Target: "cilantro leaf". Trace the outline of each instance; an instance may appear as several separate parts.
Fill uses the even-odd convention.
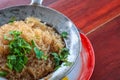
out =
[[[0,75],[1,77],[5,77],[8,73],[5,71],[0,71]]]
[[[16,56],[14,55],[8,55],[7,58],[7,66],[12,70],[14,66],[16,63]]]
[[[69,54],[69,49],[65,48],[62,48],[59,54],[55,53],[51,53],[52,57],[53,56],[55,63],[55,70],[59,68],[62,62],[64,62],[64,66],[71,66],[72,62],[69,62],[67,59],[67,58]]]
[[[43,51],[40,50],[36,47],[34,47],[34,51],[36,55],[37,58],[40,59],[41,59],[43,54],[44,54]]]
[[[14,55],[10,55],[6,57],[8,58],[6,59],[15,60],[16,60],[16,56]]]
[[[8,23],[13,23],[16,19],[16,17],[11,17]]]
[[[9,38],[5,35],[4,34],[4,39],[7,40]]]
[[[28,60],[29,59],[25,56],[24,55],[22,59],[24,64],[27,64]]]
[[[42,57],[41,58],[45,60],[47,60],[48,56],[46,55],[42,55]]]
[[[35,40],[31,40],[31,43],[34,48],[36,45],[34,41]]]
[[[54,60],[56,64],[54,65],[59,66],[60,64],[60,59],[58,54],[56,53],[51,53],[54,58]]]
[[[14,70],[17,72],[21,72],[25,65],[23,60],[18,59],[15,65],[14,66]]]
[[[11,31],[8,33],[17,37],[22,33],[22,32],[14,30],[15,31]]]
[[[72,62],[66,61],[64,65],[65,66],[71,66],[72,64]]]
[[[10,50],[10,52],[14,54],[18,54],[18,55],[22,53],[23,54],[29,53],[30,52],[32,48],[29,43],[28,43],[19,35],[23,32],[16,31],[12,31],[9,33],[13,36],[13,40],[10,40],[9,46]]]
[[[25,56],[18,56],[14,55],[10,55],[6,58],[8,59],[7,65],[11,70],[15,70],[17,72],[21,72],[28,60],[29,59]]]
[[[63,38],[67,38],[68,34],[68,33],[64,31],[64,32],[61,33],[61,37]]]
[[[40,50],[36,47],[36,44],[32,39],[31,43],[32,45],[37,58],[40,59],[42,59],[47,60],[48,56],[43,54],[45,53],[44,52]]]
[[[13,65],[9,62],[11,61],[7,61],[6,66],[7,64],[7,67],[11,70],[13,70]]]
[[[64,60],[68,57],[69,53],[69,49],[65,48],[62,48],[61,51],[60,56],[61,60]]]
[[[60,65],[57,66],[56,65],[54,70],[56,70],[62,66]]]
[[[30,53],[30,52],[32,48],[29,43],[28,43],[20,36],[22,32],[18,31],[10,31],[9,33],[12,37],[11,41],[10,39],[9,41],[9,45],[10,53],[7,57],[7,63],[6,63],[9,69],[14,70],[17,72],[21,72],[25,65],[28,61],[28,57],[27,59],[26,54]]]

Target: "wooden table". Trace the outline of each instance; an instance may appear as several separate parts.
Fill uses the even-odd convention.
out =
[[[75,23],[78,28],[79,29],[87,35],[91,42],[93,46],[95,52],[95,56],[96,60],[95,63],[95,67],[91,80],[120,80],[120,0],[44,0],[43,5],[48,6],[57,10],[61,12],[67,16]],[[26,4],[30,3],[30,0],[0,0],[0,8],[9,7],[7,6],[15,5]]]

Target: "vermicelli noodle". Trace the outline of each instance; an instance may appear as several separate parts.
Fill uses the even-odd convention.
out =
[[[44,77],[54,71],[55,65],[53,57],[51,57],[50,53],[53,52],[59,53],[60,49],[64,47],[65,46],[63,40],[62,42],[61,36],[57,33],[56,32],[52,27],[47,26],[41,22],[40,21],[39,19],[33,17],[29,17],[24,20],[26,21],[14,21],[13,23],[9,23],[4,25],[0,27],[0,70],[3,70],[9,72],[6,78],[10,80],[37,80],[43,77]],[[38,48],[44,52],[44,54],[48,56],[47,60],[38,60],[36,57],[34,52],[32,50],[29,55],[27,53],[28,61],[26,65],[22,71],[23,72],[19,72],[19,73],[9,69],[6,65],[7,59],[6,60],[8,53],[9,55],[9,46],[8,48],[9,41],[8,41],[4,39],[4,35],[5,35],[9,36],[9,32],[14,30],[22,32],[22,34],[20,36],[24,39],[29,43],[31,44],[31,40],[34,40],[37,45]]]

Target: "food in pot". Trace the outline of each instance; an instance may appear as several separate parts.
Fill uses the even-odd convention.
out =
[[[62,38],[67,38],[67,32],[63,32],[61,35],[56,32],[52,27],[48,26],[43,23],[38,19],[33,17],[29,17],[27,18],[23,21],[15,21],[15,16],[13,19],[12,17],[8,24],[4,24],[4,25],[0,27],[0,76],[3,77],[7,78],[9,80],[37,80],[44,77],[48,75],[60,67],[60,66],[64,61],[64,65],[67,66],[68,66],[72,63],[67,61],[67,58],[69,54],[69,50],[65,47],[65,44]]]

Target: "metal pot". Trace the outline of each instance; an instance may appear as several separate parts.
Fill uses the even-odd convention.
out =
[[[76,63],[76,59],[77,59],[81,50],[82,45],[80,35],[79,37],[79,33],[76,27],[71,20],[61,13],[53,9],[46,7],[42,5],[41,5],[43,0],[31,0],[31,4],[29,5],[24,5],[11,7],[0,10],[0,25],[2,25],[8,23],[9,19],[14,16],[15,16],[17,20],[23,20],[27,17],[32,16],[38,18],[39,18],[44,22],[48,23],[49,24],[53,26],[51,27],[54,27],[60,34],[64,31],[68,32],[68,38],[66,39],[64,39],[66,46],[69,50],[70,54],[68,57],[68,61],[72,62],[74,64],[70,66],[63,66],[63,63],[59,69],[50,74],[52,76],[49,76],[49,80],[59,80],[61,79],[66,75],[72,70],[75,63]],[[44,80],[44,78],[43,78],[39,80]],[[48,77],[47,75],[46,77]]]

